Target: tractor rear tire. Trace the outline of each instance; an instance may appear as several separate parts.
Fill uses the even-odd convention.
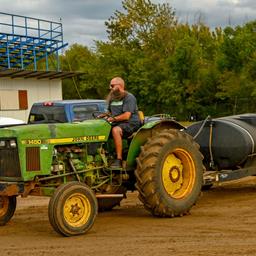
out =
[[[194,141],[192,137],[184,132],[177,130],[172,129],[168,130],[164,130],[151,137],[141,149],[140,155],[137,159],[137,168],[135,172],[136,180],[137,178],[136,187],[139,192],[139,198],[147,210],[151,212],[154,216],[163,217],[169,217],[182,216],[188,213],[191,208],[196,202],[201,192],[203,177],[203,173],[204,167],[202,161],[203,157],[199,150],[199,146]]]
[[[0,226],[2,226],[6,224],[13,216],[16,209],[16,196],[0,196]]]
[[[77,182],[72,182],[65,184],[63,184],[57,188],[50,200],[48,208],[48,212],[49,220],[51,224],[55,231],[64,236],[69,236],[80,235],[85,233],[91,228],[94,223],[98,210],[98,206],[96,197],[94,193],[88,186],[83,183]]]

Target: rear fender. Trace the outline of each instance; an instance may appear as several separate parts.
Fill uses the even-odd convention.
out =
[[[127,157],[127,170],[135,169],[136,165],[136,159],[140,153],[141,149],[141,147],[145,144],[148,139],[158,132],[163,130],[166,129],[179,129],[177,130],[185,129],[185,127],[173,120],[157,120],[159,121],[155,121],[149,122],[144,125],[134,134],[130,143],[130,145]]]

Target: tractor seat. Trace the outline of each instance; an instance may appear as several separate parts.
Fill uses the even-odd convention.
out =
[[[145,117],[143,111],[138,111],[138,114],[141,125],[145,124],[144,123]]]
[[[144,123],[145,118],[144,115],[143,111],[138,111],[138,114],[140,122],[140,126],[142,126]],[[134,131],[136,132],[132,132],[134,133],[130,135],[130,136],[126,139],[130,142],[135,135],[137,131]]]

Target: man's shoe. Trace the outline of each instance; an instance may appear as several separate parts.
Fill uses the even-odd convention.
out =
[[[122,168],[122,160],[120,159],[115,159],[111,165],[110,164],[110,168]]]

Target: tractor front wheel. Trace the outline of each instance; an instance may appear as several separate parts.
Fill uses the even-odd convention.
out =
[[[0,226],[2,226],[6,224],[12,217],[13,216],[16,209],[16,196],[0,196]]]
[[[181,216],[187,213],[197,200],[200,194],[203,180],[203,169],[204,169],[202,161],[203,158],[199,150],[199,146],[194,141],[191,136],[182,131],[170,129],[171,130],[164,130],[149,138],[146,144],[141,148],[141,152],[137,160],[137,167],[135,174],[137,179],[136,186],[139,192],[139,197],[146,209],[150,211],[153,215],[161,217],[168,217]]]
[[[82,183],[78,182],[69,182],[71,183],[64,184],[57,188],[50,200],[48,208],[48,212],[49,220],[51,224],[55,231],[65,236],[81,235],[87,232],[92,226],[95,220],[98,210],[97,200],[95,195],[93,191],[86,185]]]

